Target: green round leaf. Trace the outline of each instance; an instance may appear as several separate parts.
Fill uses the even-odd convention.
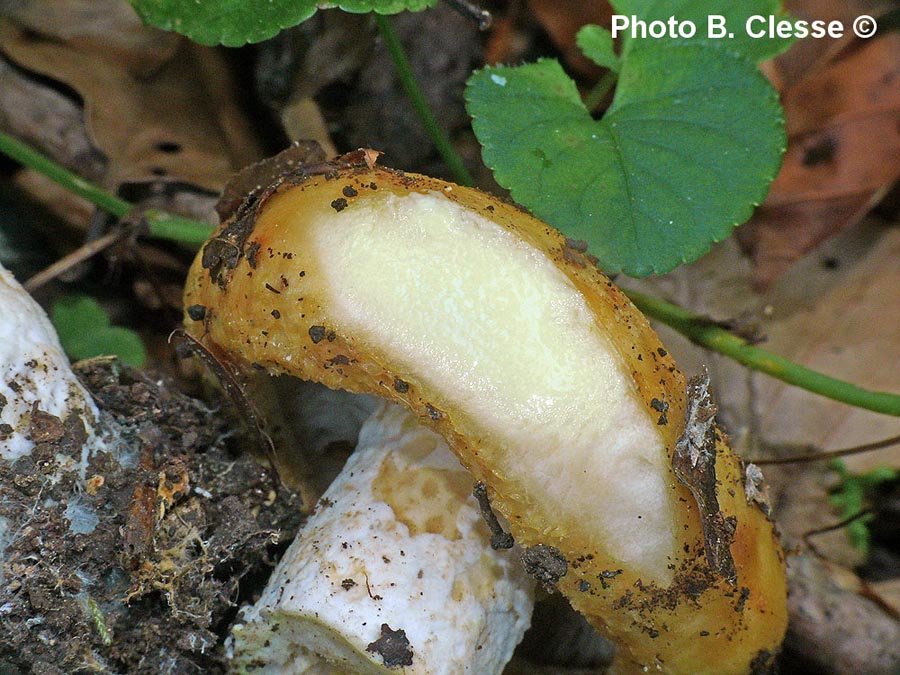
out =
[[[336,8],[355,13],[376,12],[382,14],[394,14],[405,10],[418,11],[434,5],[437,0],[347,0],[343,2],[319,2],[309,0],[129,0],[143,21],[156,27],[181,33],[201,44],[236,47],[269,39],[283,29],[295,26],[309,18],[319,9]]]
[[[70,295],[62,298],[52,305],[51,318],[65,351],[74,361],[104,355],[115,355],[124,363],[134,366],[141,366],[146,359],[146,351],[140,338],[133,330],[111,325],[108,315],[95,299],[82,295]]]
[[[646,41],[635,46],[623,61],[617,93],[612,106],[602,120],[593,120],[583,105],[575,85],[556,61],[546,60],[519,67],[486,68],[470,77],[467,89],[468,106],[485,159],[499,183],[510,190],[514,199],[573,239],[584,239],[605,270],[639,276],[668,271],[685,261],[696,259],[750,215],[754,206],[761,202],[779,167],[785,141],[781,111],[776,93],[750,60],[708,46]]]

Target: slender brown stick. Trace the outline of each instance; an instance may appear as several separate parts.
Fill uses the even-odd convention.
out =
[[[896,445],[900,445],[900,436],[896,436],[849,448],[792,457],[775,458],[767,459],[748,459],[747,462],[759,465],[775,465],[808,462],[826,460],[883,449],[889,447]]]
[[[842,529],[855,522],[873,513],[872,508],[866,508],[838,522],[828,526],[809,531],[803,534],[803,541],[815,555],[821,558],[825,557],[820,553],[811,540],[812,537],[834,531]]]
[[[75,266],[87,260],[122,240],[127,236],[128,232],[125,228],[118,228],[100,237],[81,246],[33,276],[24,283],[24,289],[31,293],[45,284],[59,276]]]

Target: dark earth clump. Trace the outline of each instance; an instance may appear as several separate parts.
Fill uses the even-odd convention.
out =
[[[521,558],[526,572],[540,582],[546,591],[552,593],[555,589],[555,584],[567,573],[568,564],[564,555],[557,547],[541,544],[524,549]]]
[[[413,662],[413,651],[404,630],[400,629],[394,630],[385,622],[381,627],[381,637],[367,646],[366,651],[379,654],[382,658],[385,666],[389,668],[398,668],[404,666],[411,666]]]
[[[231,425],[222,414],[114,360],[96,359],[77,365],[77,373],[99,404],[104,428],[114,430],[114,438],[107,438],[107,451],[94,452],[82,477],[78,466],[86,436],[82,422],[74,415],[65,421],[45,413],[32,415],[31,437],[37,442],[32,454],[12,464],[0,460],[0,516],[11,525],[0,543],[0,673],[51,675],[78,672],[180,673],[225,673],[226,667],[223,644],[239,603],[251,600],[261,589],[280,550],[276,542],[288,543],[302,521],[299,497],[279,487],[270,473],[247,455],[233,456],[224,443]]]

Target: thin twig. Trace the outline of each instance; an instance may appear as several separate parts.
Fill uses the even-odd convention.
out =
[[[249,428],[255,432],[261,449],[271,462],[273,470],[277,475],[277,464],[275,458],[275,447],[272,438],[265,430],[265,420],[249,397],[245,393],[239,377],[225,360],[220,358],[194,336],[179,328],[171,332],[168,339],[169,343],[174,343],[178,347],[182,347],[192,355],[197,356],[207,366],[217,379],[223,390],[237,410],[239,415]]]
[[[837,450],[797,456],[765,459],[756,459],[746,460],[747,462],[759,465],[775,465],[808,462],[833,459],[882,449],[896,445],[900,445],[900,436],[893,437],[870,443],[849,448]]]
[[[459,184],[467,186],[474,186],[474,180],[433,113],[427,102],[423,91],[413,72],[403,47],[388,17],[375,13],[375,20],[383,40],[394,62],[398,75],[406,93],[417,114],[439,153]]]
[[[814,554],[821,558],[825,557],[818,550],[810,540],[812,537],[834,531],[842,529],[855,522],[869,515],[873,514],[872,508],[866,508],[853,515],[843,519],[835,524],[809,531],[803,534],[802,538],[805,544],[812,550]]]
[[[900,395],[869,390],[823,374],[753,345],[708,318],[696,315],[679,306],[634,290],[626,290],[627,295],[643,313],[668,325],[698,345],[727,356],[753,369],[828,398],[886,415],[900,416]]]
[[[123,228],[119,228],[81,246],[33,276],[24,283],[25,290],[31,293],[45,284],[61,275],[73,267],[94,256],[125,238],[128,232]]]
[[[485,484],[480,481],[475,484],[473,490],[473,494],[478,502],[482,516],[488,527],[491,533],[490,543],[493,550],[509,549],[516,543],[511,533],[504,531],[499,521],[490,504]]]

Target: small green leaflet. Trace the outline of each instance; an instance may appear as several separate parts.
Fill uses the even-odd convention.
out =
[[[466,96],[475,132],[482,145],[484,160],[514,199],[570,237],[585,240],[605,270],[641,276],[668,271],[705,253],[713,243],[728,236],[733,227],[749,218],[755,205],[761,202],[779,168],[785,144],[782,113],[776,93],[760,73],[754,59],[786,47],[786,41],[763,48],[705,40],[629,39],[618,63],[620,70],[616,96],[602,120],[592,119],[574,84],[555,60],[544,60],[518,67],[492,67],[475,73],[468,82]],[[678,3],[685,15],[764,13],[774,4],[768,0],[717,3],[695,1]],[[583,29],[578,38],[586,53],[609,67],[609,56],[600,33]],[[662,3],[622,0],[616,5],[655,12]],[[676,12],[669,3],[665,18]]]
[[[419,11],[435,5],[438,0],[346,0],[342,2],[319,2],[311,0],[129,0],[143,21],[156,27],[181,33],[201,44],[236,47],[265,40],[272,37],[283,29],[292,27],[308,19],[319,9],[337,8],[351,13],[364,13],[373,11],[380,14],[395,14],[405,10]]]
[[[614,49],[613,39],[610,31],[602,27],[594,25],[588,25],[581,28],[577,34],[577,45],[585,55],[595,63],[618,73],[620,66],[620,60]]]
[[[73,361],[103,355],[117,355],[122,362],[132,366],[141,366],[146,358],[146,352],[140,337],[132,330],[122,327],[110,325],[110,319],[98,302],[89,296],[81,295],[68,295],[55,302],[51,310],[51,319],[57,331],[63,348]]]

